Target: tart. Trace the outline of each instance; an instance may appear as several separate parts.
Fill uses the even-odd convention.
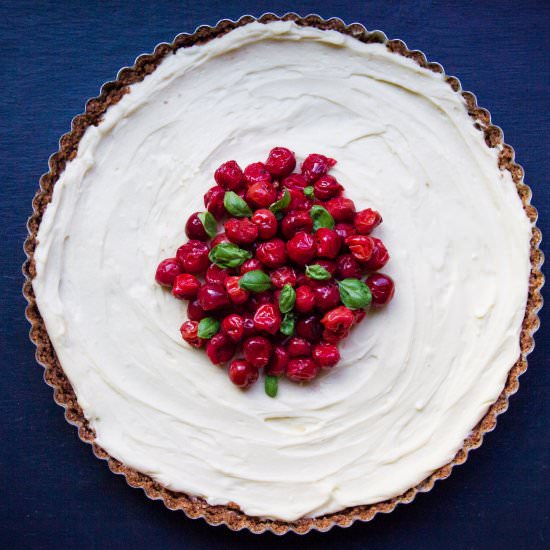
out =
[[[41,182],[29,224],[25,292],[37,355],[68,419],[115,472],[172,508],[235,529],[308,532],[370,519],[379,511],[390,511],[448,475],[495,425],[526,366],[541,305],[540,234],[522,170],[486,111],[478,108],[473,95],[460,90],[459,82],[421,54],[364,27],[291,14],[227,21],[158,46],[153,55],[140,57],[132,69],[124,69],[76,119]],[[392,302],[357,326],[340,346],[342,360],[332,371],[302,386],[282,379],[276,400],[267,397],[259,384],[243,390],[228,383],[227,374],[182,340],[178,331],[186,310],[153,280],[158,263],[184,242],[185,219],[200,208],[216,167],[229,158],[248,165],[282,143],[302,161],[312,151],[340,160],[331,171],[360,208],[372,207],[384,214],[380,235],[393,255],[385,269],[398,288]]]

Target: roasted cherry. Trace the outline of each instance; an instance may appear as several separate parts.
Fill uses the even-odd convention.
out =
[[[242,348],[245,359],[257,368],[261,368],[267,365],[271,356],[272,350],[272,345],[269,339],[264,336],[251,336],[244,341]]]
[[[310,154],[304,161],[301,166],[302,175],[310,185],[316,181],[322,176],[326,174],[330,168],[336,164],[335,160],[320,154]]]
[[[393,297],[395,289],[393,280],[390,276],[380,273],[374,273],[367,278],[366,283],[371,291],[372,297],[372,306],[377,307],[381,307],[390,302]]]
[[[332,216],[335,222],[353,222],[356,210],[354,202],[350,199],[343,197],[337,197],[331,199],[325,203],[325,207]]]
[[[233,356],[236,349],[235,344],[225,333],[219,332],[206,342],[206,352],[212,363],[218,365],[228,362]]]
[[[236,190],[241,186],[243,179],[243,173],[236,161],[232,160],[224,163],[215,171],[214,178],[217,184],[226,190]]]
[[[357,232],[357,233],[365,235],[370,234],[376,227],[382,223],[382,218],[380,214],[375,210],[369,208],[361,211],[357,212],[354,219],[354,226]]]
[[[197,274],[203,273],[207,268],[209,264],[209,259],[208,257],[209,249],[207,244],[198,240],[191,240],[179,247],[176,254],[178,260],[182,266],[184,271],[188,273]]]
[[[339,362],[340,358],[340,354],[338,349],[336,345],[327,343],[325,342],[321,342],[313,347],[312,356],[314,361],[322,368],[332,368]]]
[[[236,360],[231,363],[228,371],[230,380],[237,386],[244,389],[248,387],[257,381],[259,376],[258,368],[255,367],[245,360]]]
[[[158,284],[168,287],[172,287],[173,283],[177,276],[183,273],[183,268],[180,262],[175,258],[169,258],[160,262],[156,270],[155,279]]]
[[[263,240],[269,239],[275,236],[277,232],[278,226],[277,220],[274,213],[267,209],[257,209],[254,213],[250,221],[257,227],[258,233],[258,237]]]
[[[183,322],[180,328],[180,332],[183,339],[189,344],[193,347],[198,348],[202,347],[204,343],[204,340],[198,337],[198,322],[190,320]]]
[[[310,262],[315,257],[315,242],[312,235],[303,231],[299,232],[287,242],[286,248],[289,258],[294,262],[300,265],[304,265]]]
[[[319,366],[310,358],[300,357],[302,358],[295,358],[290,360],[287,366],[286,375],[289,379],[297,382],[310,381],[314,379],[319,374]]]
[[[373,243],[373,248],[371,256],[365,264],[366,268],[371,271],[376,271],[380,269],[386,265],[390,258],[389,254],[385,246],[381,240],[371,236]]]
[[[288,213],[282,220],[281,225],[281,229],[283,236],[288,240],[298,232],[303,231],[310,233],[313,231],[313,221],[308,210],[295,210]]]
[[[326,228],[319,228],[315,234],[316,255],[319,257],[332,259],[336,257],[340,250],[342,242],[341,238],[336,231]]]
[[[190,300],[195,298],[201,285],[200,281],[192,274],[183,273],[177,276],[172,287],[172,292],[173,296],[179,299],[183,299]]]
[[[246,246],[251,244],[257,240],[258,236],[258,227],[251,221],[246,218],[229,218],[224,224],[225,233],[230,241],[241,246]]]
[[[277,177],[284,177],[289,175],[294,169],[296,165],[296,159],[293,152],[286,148],[282,147],[275,147],[270,152],[265,165],[268,171],[273,175]]]
[[[256,250],[256,258],[267,267],[273,269],[281,267],[287,262],[287,254],[284,241],[278,238],[274,238],[259,244]]]
[[[198,290],[198,300],[201,307],[206,311],[212,311],[221,309],[230,305],[230,301],[227,293],[225,289],[222,285],[213,283],[206,283]]]

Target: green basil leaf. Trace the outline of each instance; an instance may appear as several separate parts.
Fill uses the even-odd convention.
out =
[[[293,308],[295,303],[296,297],[296,293],[293,287],[289,284],[285,284],[282,289],[279,298],[279,308],[282,313],[286,313],[290,312]]]
[[[335,223],[333,218],[329,212],[323,207],[319,205],[314,205],[310,211],[310,215],[313,221],[313,228],[315,232],[320,228],[326,228],[333,229]]]
[[[314,187],[312,186],[308,186],[303,189],[303,191],[304,195],[309,198],[312,199],[314,199]]]
[[[272,204],[269,208],[273,213],[281,212],[283,210],[288,207],[291,201],[291,196],[289,190],[285,189],[283,196],[277,201]]]
[[[291,336],[294,334],[295,324],[295,316],[291,311],[285,314],[281,324],[280,331],[283,334],[287,336]]]
[[[236,244],[229,242],[222,242],[216,246],[210,251],[209,256],[210,261],[223,268],[234,268],[240,266],[246,260],[252,257],[252,255],[249,251],[239,248]]]
[[[370,305],[372,298],[371,292],[368,286],[363,282],[358,279],[352,278],[348,278],[338,282],[341,300],[344,305],[350,309],[359,309],[364,308]]]
[[[224,205],[226,209],[232,216],[239,217],[245,217],[252,216],[253,213],[251,209],[244,199],[243,199],[233,191],[227,191],[224,196]]]
[[[210,212],[206,211],[207,212],[202,212],[197,215],[202,224],[208,236],[212,238],[216,236],[217,232],[217,223],[214,217]]]
[[[278,377],[269,375],[265,377],[264,388],[267,395],[273,398],[277,396],[278,390]]]
[[[198,337],[202,339],[210,339],[219,331],[220,323],[219,321],[211,317],[207,317],[202,319],[199,323],[198,330]]]
[[[305,273],[307,277],[316,280],[327,280],[332,277],[329,271],[320,265],[316,264],[306,266]]]
[[[254,270],[247,272],[239,278],[239,287],[245,290],[259,293],[267,290],[271,288],[272,284],[270,277],[264,272],[260,270]]]

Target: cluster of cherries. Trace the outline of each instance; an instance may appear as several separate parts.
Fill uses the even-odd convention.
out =
[[[188,300],[187,317],[180,330],[184,340],[196,349],[204,347],[212,363],[219,365],[229,363],[240,348],[244,357],[231,361],[228,378],[239,387],[246,388],[258,380],[260,369],[264,368],[266,393],[273,397],[277,394],[278,377],[284,376],[295,382],[311,381],[324,369],[330,369],[338,363],[340,356],[337,344],[349,335],[351,328],[363,320],[366,308],[385,306],[394,296],[394,283],[388,275],[376,272],[389,261],[389,255],[382,241],[369,235],[382,221],[380,214],[372,209],[357,211],[353,201],[343,196],[343,186],[327,172],[337,161],[320,154],[311,154],[302,163],[300,173],[293,173],[296,166],[295,154],[286,148],[278,147],[271,150],[266,161],[251,164],[243,171],[234,160],[222,164],[214,174],[216,184],[204,196],[206,211],[193,213],[186,222],[185,231],[189,241],[178,248],[175,257],[163,260],[156,270],[156,282],[171,289],[174,298]],[[224,232],[218,233],[218,225],[223,221]]]

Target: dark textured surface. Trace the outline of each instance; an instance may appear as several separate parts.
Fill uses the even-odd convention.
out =
[[[548,137],[550,126],[547,95],[549,91],[550,5],[546,2],[514,3],[506,1],[492,3],[446,2],[444,7],[427,2],[402,3],[398,6],[383,2],[353,2],[324,3],[255,2],[253,10],[245,2],[221,3],[157,2],[141,9],[130,2],[4,2],[0,7],[0,66],[5,93],[0,103],[0,161],[3,189],[0,213],[3,224],[1,257],[3,272],[1,354],[4,373],[0,407],[4,420],[1,433],[0,470],[2,485],[0,545],[25,548],[51,548],[61,545],[84,548],[120,547],[211,548],[294,545],[363,547],[542,548],[549,544],[548,463],[550,434],[548,429],[550,328],[544,322],[518,395],[512,398],[510,411],[500,418],[497,429],[446,482],[438,483],[432,492],[374,522],[301,538],[291,535],[281,540],[269,534],[260,539],[247,533],[238,534],[183,517],[146,498],[114,475],[81,443],[51,399],[51,390],[41,381],[41,369],[35,364],[20,294],[24,224],[40,174],[46,170],[46,159],[57,147],[57,138],[68,130],[71,117],[82,111],[85,99],[96,95],[102,82],[113,78],[119,67],[131,64],[138,53],[152,50],[155,44],[202,23],[212,24],[222,17],[235,18],[247,12],[278,11],[318,12],[325,18],[336,14],[348,22],[357,21],[405,40],[410,47],[420,49],[462,80],[464,88],[476,92],[480,105],[489,109],[523,165],[540,214],[539,227],[548,236],[550,208]]]

